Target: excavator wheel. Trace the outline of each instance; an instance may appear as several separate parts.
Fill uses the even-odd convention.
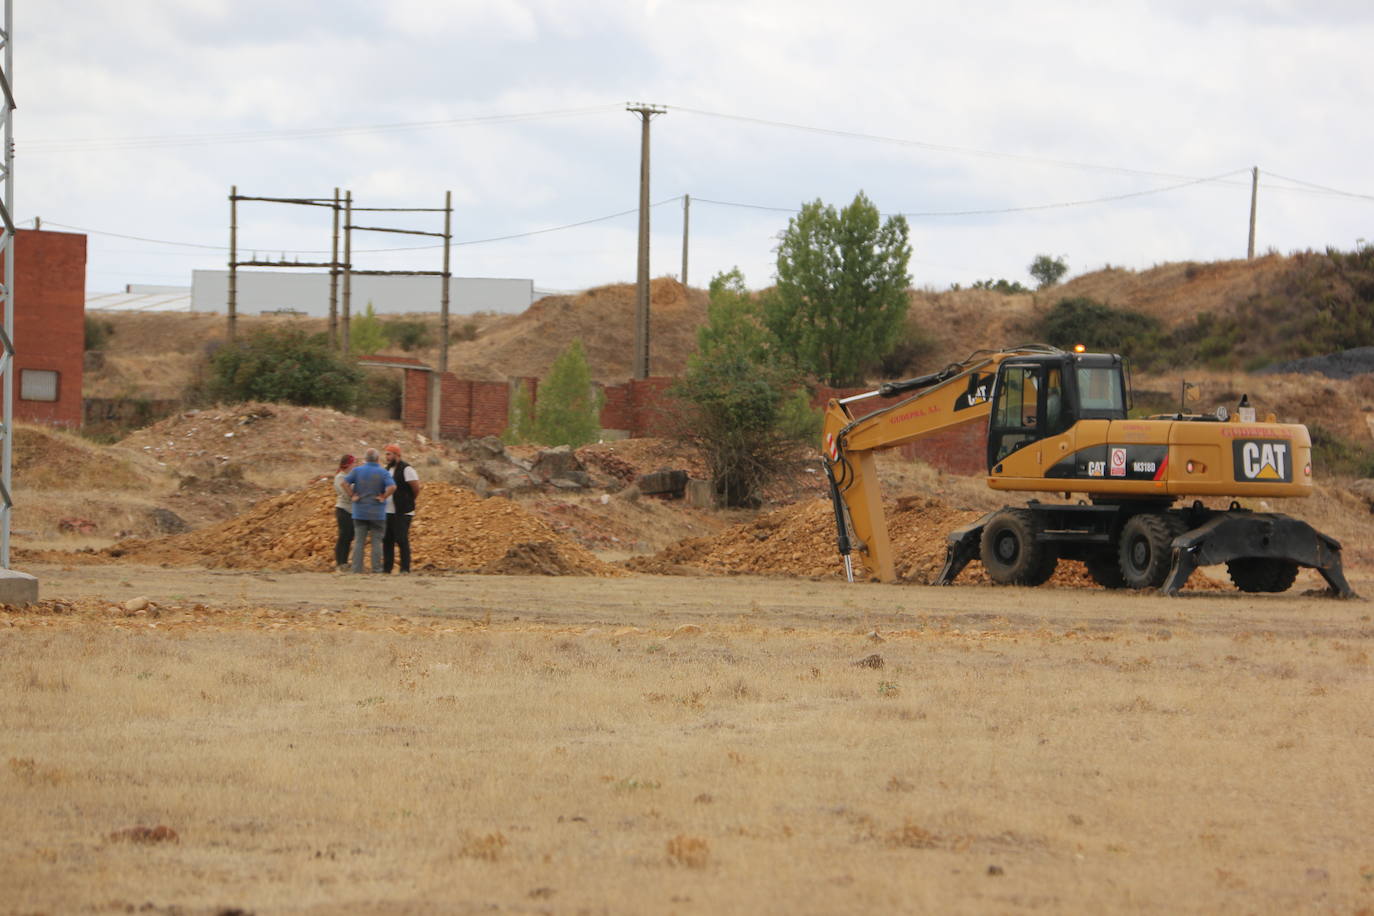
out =
[[[1096,584],[1106,589],[1119,589],[1127,587],[1122,573],[1119,559],[1115,551],[1104,551],[1084,558],[1084,564],[1089,575]]]
[[[1123,526],[1118,549],[1119,569],[1125,586],[1134,589],[1157,589],[1163,584],[1169,573],[1172,563],[1172,541],[1188,528],[1181,518],[1161,513],[1143,513],[1132,516]]]
[[[1057,555],[1052,546],[1036,541],[1034,516],[1027,510],[1005,509],[996,513],[984,527],[980,544],[981,560],[990,578],[997,584],[1008,585],[1036,586],[1042,584],[1052,576],[1057,564]]]
[[[1243,592],[1269,592],[1276,593],[1286,591],[1295,581],[1298,570],[1298,564],[1293,562],[1267,558],[1238,558],[1227,562],[1227,568],[1232,581]]]

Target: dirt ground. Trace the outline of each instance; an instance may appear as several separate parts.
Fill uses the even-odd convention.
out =
[[[0,611],[0,812],[0,898],[5,912],[299,913],[546,912],[1369,912],[1374,910],[1374,790],[1371,786],[1374,625],[1369,602],[1202,592],[1175,599],[1078,589],[856,585],[796,578],[414,576],[398,578],[108,565],[30,566],[42,582],[40,606]],[[1354,577],[1356,590],[1374,595],[1374,579]]]

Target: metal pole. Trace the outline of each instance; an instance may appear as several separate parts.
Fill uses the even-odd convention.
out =
[[[688,283],[689,226],[690,216],[690,194],[684,194],[683,212],[682,255],[681,284],[686,287]]]
[[[10,530],[12,502],[12,472],[14,328],[14,291],[16,283],[14,252],[14,229],[12,218],[14,211],[13,99],[12,88],[14,84],[12,0],[5,0],[3,77],[5,81],[4,119],[3,142],[3,193],[4,219],[0,231],[0,244],[3,248],[4,283],[3,288],[3,315],[4,329],[3,350],[0,354],[3,366],[3,415],[0,419],[0,516],[0,567],[8,570],[10,566]]]
[[[344,203],[344,252],[342,308],[339,340],[341,352],[346,355],[350,352],[350,340],[349,336],[351,303],[351,248],[352,212],[351,191],[346,191]]]
[[[1249,221],[1249,233],[1247,253],[1247,259],[1253,259],[1255,255],[1256,217],[1257,207],[1258,167],[1252,167],[1252,192]]]
[[[227,333],[228,341],[232,344],[236,341],[237,281],[237,185],[231,187],[231,220],[227,312]]]
[[[330,278],[329,309],[329,330],[331,346],[337,348],[339,344],[338,313],[338,273],[339,251],[339,226],[340,204],[339,188],[334,188],[332,212],[333,216],[333,227]]]
[[[452,214],[451,191],[446,191],[445,202],[444,243],[441,286],[440,335],[438,369],[429,376],[429,395],[427,417],[428,432],[431,439],[438,442],[441,434],[442,392],[443,380],[448,371],[450,287],[451,241],[451,220]]]

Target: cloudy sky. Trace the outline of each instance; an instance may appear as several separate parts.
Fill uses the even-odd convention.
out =
[[[681,272],[683,195],[691,195],[689,281],[738,265],[753,288],[771,283],[776,236],[804,200],[846,204],[861,189],[886,213],[906,213],[912,229],[914,285],[936,288],[998,276],[1020,281],[1037,252],[1065,257],[1073,275],[1109,264],[1139,269],[1163,262],[1244,257],[1253,165],[1260,169],[1257,249],[1289,251],[1374,241],[1374,61],[1374,5],[1365,0],[1058,0],[949,3],[917,0],[147,0],[13,0],[17,220],[89,233],[88,290],[116,291],[128,284],[189,285],[192,269],[224,267],[228,252],[230,186],[248,195],[322,197],[346,188],[360,207],[437,207],[453,192],[456,275],[533,278],[538,288],[567,290],[635,278],[640,129],[628,101],[667,107],[652,123],[653,276]],[[244,254],[322,260],[331,242],[328,210],[241,203],[239,241]],[[439,269],[440,253],[426,237],[357,233],[353,263],[361,269]],[[357,216],[356,223],[441,230],[441,214]]]

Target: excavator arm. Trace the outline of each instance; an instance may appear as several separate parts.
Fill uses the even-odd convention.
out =
[[[853,580],[850,552],[855,545],[867,556],[866,566],[882,581],[896,581],[894,556],[888,535],[875,459],[876,452],[919,440],[969,423],[987,424],[998,366],[1008,358],[1058,353],[1054,348],[1033,345],[1004,350],[981,350],[934,373],[884,385],[872,391],[828,402],[823,423],[823,460],[837,519],[838,543],[849,578]],[[853,405],[878,397],[893,402],[856,418]]]

